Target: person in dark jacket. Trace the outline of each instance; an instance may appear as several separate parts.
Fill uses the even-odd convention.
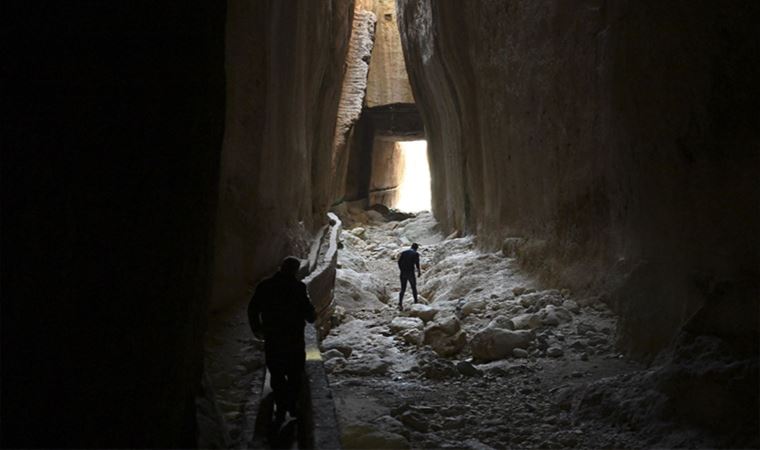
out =
[[[264,338],[265,344],[265,360],[271,376],[270,385],[274,393],[276,409],[275,421],[284,422],[286,410],[292,417],[297,417],[296,404],[303,377],[305,362],[305,352],[304,333],[305,321],[312,323],[315,321],[315,310],[308,296],[306,285],[296,278],[301,263],[296,257],[286,257],[282,263],[279,271],[273,276],[259,283],[249,304],[248,313],[249,322],[254,335]]]
[[[418,302],[418,296],[416,286],[415,268],[419,277],[421,274],[420,270],[419,255],[416,251],[419,247],[417,243],[413,243],[410,248],[401,253],[398,260],[398,266],[400,270],[400,276],[401,288],[399,296],[399,310],[403,310],[403,298],[405,293],[407,281],[410,284],[414,300],[414,304]]]

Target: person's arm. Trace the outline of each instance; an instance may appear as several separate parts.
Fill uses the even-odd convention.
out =
[[[257,338],[261,339],[263,335],[261,316],[261,308],[262,296],[259,286],[256,290],[249,303],[247,313],[250,327],[252,332]]]
[[[415,263],[417,270],[417,275],[420,276],[421,276],[420,263],[420,259],[419,254],[416,254],[415,257]]]
[[[303,308],[304,320],[310,323],[314,323],[316,318],[315,309],[309,298],[307,289],[305,284],[301,282],[301,286],[303,290],[303,295],[302,293],[303,301]]]

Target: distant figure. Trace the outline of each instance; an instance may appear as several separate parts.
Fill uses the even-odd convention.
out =
[[[398,266],[400,270],[400,276],[401,288],[399,296],[399,310],[403,311],[403,299],[407,282],[411,285],[412,294],[414,299],[414,303],[417,303],[418,297],[416,285],[415,266],[419,277],[421,274],[420,270],[419,255],[416,251],[419,247],[417,243],[413,243],[410,248],[401,253],[398,260]]]
[[[275,422],[282,423],[285,419],[286,410],[293,417],[297,416],[296,404],[303,377],[305,362],[305,349],[304,334],[305,320],[311,323],[315,322],[315,310],[308,296],[306,285],[296,278],[301,262],[295,257],[288,257],[283,260],[280,270],[273,276],[259,283],[249,304],[248,311],[249,322],[254,335],[265,338],[265,360],[271,376],[270,385],[274,393],[276,409]]]

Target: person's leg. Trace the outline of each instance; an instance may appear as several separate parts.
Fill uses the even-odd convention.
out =
[[[293,361],[290,367],[287,375],[288,383],[287,391],[288,393],[287,408],[291,417],[297,417],[298,410],[297,410],[302,386],[304,371],[304,362],[302,358]]]
[[[409,277],[409,283],[411,287],[414,303],[418,303],[418,295],[416,285],[416,277],[414,273],[412,273]]]
[[[401,287],[399,295],[399,309],[402,309],[403,302],[403,298],[405,291],[407,282],[407,278],[403,272],[400,275],[400,277]]]
[[[287,369],[282,362],[274,360],[267,360],[267,367],[270,373],[270,386],[274,393],[275,405],[275,420],[280,421],[284,420],[287,407],[287,392],[288,388],[286,374],[287,376]]]

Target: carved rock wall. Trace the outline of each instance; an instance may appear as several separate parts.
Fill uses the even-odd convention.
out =
[[[372,151],[372,166],[369,191],[369,205],[380,204],[393,208],[398,201],[400,192],[400,186],[403,178],[405,165],[404,155],[397,141],[375,137]]]
[[[331,171],[334,175],[333,194],[333,201],[345,200],[356,190],[347,184],[353,177],[348,175],[348,166],[352,150],[349,146],[353,141],[356,126],[362,112],[366,95],[370,59],[374,43],[376,17],[373,12],[363,9],[361,4],[357,3],[355,7],[351,35],[346,63],[346,72],[343,84],[333,146],[332,163]],[[356,160],[351,168],[355,170]]]
[[[358,8],[373,12],[377,19],[376,37],[370,64],[366,103],[368,107],[373,107],[387,104],[402,103],[414,103],[414,100],[406,71],[401,43],[397,25],[396,0],[359,0],[357,4]]]
[[[523,263],[549,280],[585,292],[609,292],[622,317],[623,344],[634,353],[651,354],[667,345],[684,322],[715,292],[718,282],[737,286],[756,311],[758,265],[758,144],[758,58],[758,4],[751,2],[620,1],[547,2],[473,0],[464,5],[454,0],[399,0],[399,23],[410,79],[426,128],[430,157],[434,212],[445,228],[476,232],[482,245],[495,247],[508,236],[527,238],[520,251]]]
[[[306,242],[315,226],[323,222],[327,208],[333,200],[333,146],[340,95],[351,28],[353,0],[312,1],[302,0],[253,2],[234,0],[228,3],[227,28],[227,112],[221,171],[220,198],[215,247],[215,265],[212,307],[216,309],[247,299],[256,281],[279,265],[280,259],[289,253],[305,257]]]

